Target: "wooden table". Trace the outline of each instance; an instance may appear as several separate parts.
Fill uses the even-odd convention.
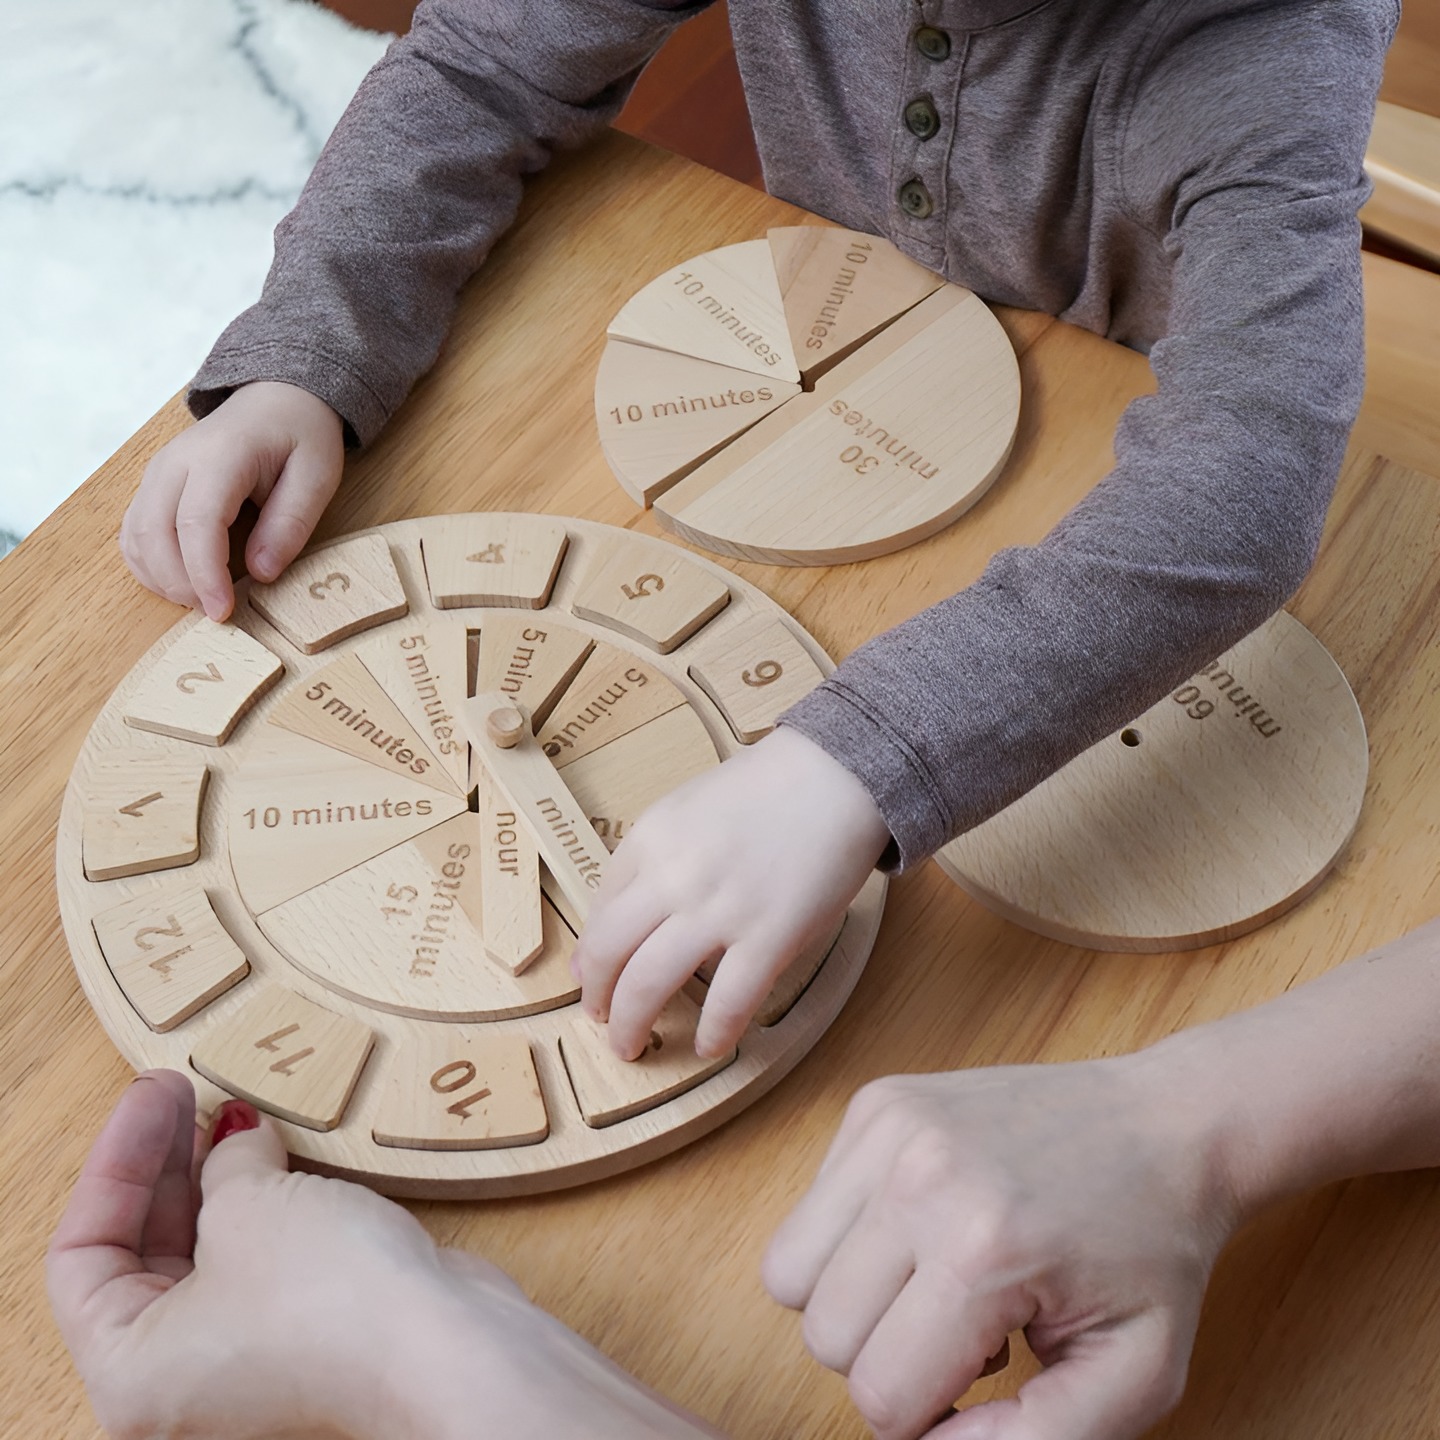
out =
[[[1414,471],[1440,474],[1440,278],[1367,256],[1372,313],[1370,388],[1318,566],[1292,608],[1334,652],[1354,686],[1369,727],[1375,764],[1360,829],[1335,874],[1298,910],[1242,941],[1183,955],[1100,955],[1040,939],[988,915],[928,864],[897,882],[871,966],[835,1028],[778,1090],[719,1132],[648,1169],[577,1191],[510,1202],[413,1206],[437,1239],[481,1251],[508,1268],[539,1301],[642,1378],[741,1437],[864,1435],[842,1383],[805,1356],[798,1319],[763,1296],[756,1267],[767,1237],[809,1181],[851,1092],[885,1073],[1112,1054],[1270,997],[1440,912],[1440,483]],[[180,613],[128,577],[113,538],[146,459],[188,421],[173,401],[0,567],[0,768],[5,826],[0,841],[0,1207],[4,1220],[0,1433],[17,1437],[93,1436],[95,1423],[45,1307],[39,1258],[88,1145],[128,1075],[79,992],[56,913],[52,848],[61,792],[87,727],[116,682]],[[791,207],[614,133],[583,155],[557,162],[530,190],[518,224],[466,295],[443,357],[372,451],[354,460],[321,535],[409,516],[463,509],[529,508],[653,530],[608,475],[597,441],[589,396],[607,319],[642,282],[689,255],[805,218]],[[1440,1399],[1440,1173],[1420,1173],[1339,1184],[1268,1213],[1227,1251],[1210,1292],[1185,1404],[1157,1433],[1168,1436],[1303,1437],[1434,1434]],[[1112,430],[1125,404],[1152,384],[1144,358],[1041,315],[1001,312],[1020,354],[1025,398],[1014,460],[986,501],[945,533],[879,561],[827,570],[734,566],[789,608],[836,656],[974,579],[996,547],[1039,539],[1110,467]],[[1023,1356],[987,1392],[1010,1390],[1027,1367]]]

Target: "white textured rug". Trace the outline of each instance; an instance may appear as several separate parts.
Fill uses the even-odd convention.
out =
[[[0,6],[0,533],[0,554],[48,514],[190,377],[225,323],[257,296],[271,257],[271,229],[294,202],[322,144],[364,74],[383,52],[389,38],[357,30],[307,0],[5,0]]]

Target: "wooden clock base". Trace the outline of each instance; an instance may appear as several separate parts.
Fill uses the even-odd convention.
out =
[[[795,961],[730,1056],[700,1061],[692,1045],[702,978],[668,1005],[640,1062],[616,1061],[601,1030],[584,1017],[568,963],[593,883],[625,831],[654,799],[769,731],[777,715],[834,668],[818,644],[754,586],[671,545],[591,522],[526,515],[474,514],[398,522],[308,551],[274,585],[242,587],[232,624],[183,619],[129,673],[90,730],[66,792],[56,848],[61,916],[82,986],[113,1041],[135,1067],[169,1066],[191,1074],[205,1112],[228,1095],[244,1096],[279,1119],[298,1163],[400,1195],[474,1198],[549,1190],[614,1174],[676,1149],[728,1119],[774,1086],[823,1035],[855,985],[878,932],[886,881],[873,875],[830,942]],[[533,729],[487,753],[483,717],[499,705]]]

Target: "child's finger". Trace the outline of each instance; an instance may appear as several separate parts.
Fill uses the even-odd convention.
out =
[[[695,1047],[698,1055],[713,1058],[725,1054],[736,1045],[773,986],[786,961],[785,953],[769,946],[741,945],[732,946],[721,961],[708,988],[696,1034]]]
[[[1183,1394],[1187,1365],[1188,1341],[1158,1312],[1147,1312],[1110,1329],[1086,1331],[1071,1341],[1065,1354],[1024,1385],[1014,1399],[981,1404],[954,1416],[927,1433],[926,1440],[1131,1440],[1174,1407]]]
[[[654,1025],[666,1003],[705,962],[724,948],[696,931],[693,923],[672,915],[647,936],[631,956],[615,984],[609,1007],[609,1040],[612,1051],[624,1059],[636,1059],[643,1053]]]
[[[68,1337],[84,1318],[97,1319],[95,1298],[112,1280],[143,1271],[142,1246],[156,1185],[171,1158],[182,1108],[170,1083],[148,1072],[130,1084],[92,1147],[52,1241],[47,1258],[48,1283],[57,1319]]]
[[[187,605],[195,603],[196,597],[187,572],[176,531],[176,512],[190,472],[187,462],[163,451],[152,460],[123,521],[121,531],[121,550],[129,566],[144,585],[174,602]]]
[[[632,884],[607,905],[593,911],[580,936],[573,958],[583,984],[582,1001],[587,1014],[599,1021],[608,1020],[615,985],[626,964],[640,946],[667,918],[670,909],[654,890],[642,884]]]
[[[247,570],[258,579],[267,582],[276,578],[305,546],[339,484],[343,466],[343,450],[338,445],[333,453],[325,446],[302,443],[292,450],[270,495],[265,500],[246,547]]]
[[[255,487],[257,475],[254,459],[240,456],[210,463],[202,476],[187,484],[179,499],[176,515],[176,529],[187,575],[208,617],[216,621],[225,619],[233,609],[234,597],[229,568],[229,530],[246,498]]]

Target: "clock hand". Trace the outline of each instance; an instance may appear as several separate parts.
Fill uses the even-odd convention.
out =
[[[590,902],[601,881],[609,853],[533,735],[527,711],[499,693],[488,693],[467,700],[461,709],[473,748],[526,827],[534,836],[539,852],[582,922],[588,918]]]

